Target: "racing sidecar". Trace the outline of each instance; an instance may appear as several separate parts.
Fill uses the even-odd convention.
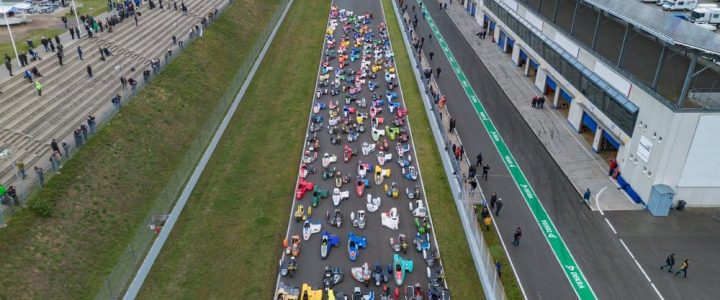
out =
[[[369,266],[367,262],[364,263],[364,264],[359,267],[352,267],[351,270],[352,277],[356,280],[368,286],[371,278],[371,272],[369,268]]]
[[[369,181],[365,178],[358,176],[356,180],[356,194],[358,197],[362,197],[365,189],[367,187],[369,187]]]
[[[309,207],[308,206],[307,215],[303,205],[298,205],[296,210],[294,214],[296,222],[308,220],[307,219],[310,217],[312,211],[313,210]]]
[[[399,127],[393,127],[385,126],[385,131],[388,138],[392,141],[394,141],[401,131]]]
[[[364,229],[366,224],[366,214],[364,210],[358,210],[356,215],[356,213],[351,211],[351,215],[350,215],[353,227],[359,228],[360,229]]]
[[[371,131],[371,134],[373,141],[377,142],[380,138],[381,136],[385,136],[385,130],[383,129],[378,129],[377,127],[373,127]],[[379,119],[380,118],[375,118],[375,120]]]
[[[375,296],[373,291],[368,291],[368,293],[367,294],[363,294],[360,287],[355,287],[353,291],[352,300],[375,300]]]
[[[414,267],[412,260],[408,259],[404,259],[398,254],[394,254],[392,269],[394,274],[395,282],[397,286],[402,286],[405,278],[406,272],[412,272]]]
[[[323,289],[327,292],[334,286],[338,284],[343,280],[344,276],[341,268],[337,267],[338,268],[332,268],[326,265],[323,277]]]
[[[416,171],[415,167],[411,165],[412,166],[410,166],[406,168],[402,168],[402,174],[405,179],[413,181],[416,181],[418,176],[418,172]]]
[[[368,155],[376,149],[376,145],[374,143],[370,143],[364,142],[363,141],[362,150],[363,155],[367,156]]]
[[[398,156],[402,156],[406,153],[410,151],[410,147],[409,143],[403,144],[402,142],[398,142],[396,148],[396,149]]]
[[[320,232],[322,224],[318,223],[314,223],[309,219],[304,222],[303,227],[303,240],[308,241],[311,236],[316,233]]]
[[[288,276],[292,278],[294,274],[298,267],[294,256],[290,256],[289,259],[283,259],[280,265],[280,272],[281,276],[285,277]]]
[[[335,188],[334,187],[332,196],[333,204],[336,208],[337,207],[339,206],[341,201],[349,198],[349,191],[342,191],[341,192],[339,188]]]
[[[430,243],[428,239],[425,235],[418,232],[413,242],[418,252],[422,252],[426,251],[430,249]]]
[[[399,234],[398,238],[396,239],[392,237],[390,239],[390,243],[394,252],[399,252],[402,250],[405,255],[407,252],[407,243],[406,236],[403,234]]]
[[[382,266],[381,266],[379,262],[376,262],[374,270],[372,275],[373,281],[374,282],[376,287],[380,287],[383,283],[387,283],[388,281],[388,277],[385,273]]]
[[[412,200],[415,199],[420,199],[420,194],[421,192],[419,186],[416,185],[413,189],[409,188],[410,187],[406,188],[406,194],[408,198]]]
[[[329,167],[330,164],[336,162],[337,162],[337,156],[333,154],[330,154],[326,152],[327,153],[324,153],[322,160],[322,166],[325,168]]]
[[[411,159],[412,159],[410,155],[408,155],[404,158],[402,157],[401,156],[399,160],[398,158],[398,163],[401,168],[404,168],[411,165]]]
[[[321,177],[324,181],[325,180],[332,178],[337,174],[336,169],[334,166],[329,168],[324,168],[323,172],[321,173]]]
[[[335,175],[335,187],[338,188],[342,187],[343,184],[350,182],[350,177],[346,175],[344,177],[338,170]]]
[[[399,189],[394,181],[392,183],[389,187],[386,183],[384,186],[384,190],[387,196],[396,199],[399,197]]]
[[[302,165],[301,163],[299,174],[300,178],[305,178],[310,174],[314,174],[316,170],[317,169],[313,166],[308,165],[304,163]]]
[[[368,194],[367,197],[367,202],[366,207],[369,213],[370,212],[374,212],[378,210],[381,204],[381,199],[382,198],[378,197],[373,198],[371,194]]]
[[[409,209],[414,217],[425,218],[427,215],[427,210],[422,200],[416,200],[414,205],[413,207],[413,202],[409,202]]]
[[[322,236],[320,253],[322,258],[324,259],[328,257],[331,249],[333,247],[339,246],[340,244],[340,237],[336,235],[331,234],[327,231],[324,231]]]
[[[323,300],[323,290],[313,290],[311,286],[307,283],[303,283],[302,286],[301,295],[301,299],[304,300]]]
[[[398,230],[399,222],[399,214],[397,210],[397,208],[393,207],[388,211],[382,212],[381,215],[381,224],[384,226],[393,230]]]
[[[429,233],[430,229],[430,223],[427,217],[416,217],[415,220],[415,224],[418,232],[422,234]]]
[[[351,231],[348,236],[348,252],[350,261],[355,261],[359,254],[359,249],[367,247],[367,239],[362,236],[356,235]],[[298,241],[299,243],[299,236]]]
[[[283,246],[285,247],[287,256],[288,255],[295,256],[298,256],[300,252],[300,246],[301,240],[299,235],[292,235],[290,242],[286,239],[283,240]]]
[[[358,161],[358,176],[362,177],[360,178],[365,178],[369,169],[370,171],[372,168],[372,164],[366,163],[361,162],[363,161]]]
[[[353,155],[357,155],[357,154],[356,150],[352,148],[348,145],[346,143],[343,148],[343,159],[345,163],[349,162],[349,161]]]
[[[326,211],[326,217],[330,226],[334,226],[340,228],[342,228],[341,227],[343,223],[343,216],[339,209],[336,208],[333,215],[331,216],[329,211]]]
[[[313,182],[310,182],[305,180],[301,178],[298,182],[295,195],[297,200],[299,200],[303,198],[306,192],[313,190],[315,186]]]
[[[300,289],[297,287],[293,287],[289,286],[282,282],[280,282],[276,293],[277,295],[277,299],[275,300],[298,300],[298,297],[300,293]]]
[[[378,165],[376,165],[374,171],[374,179],[377,186],[381,185],[383,181],[383,178],[389,178],[391,175],[391,169],[387,168],[388,169],[384,169]]]
[[[320,200],[328,197],[328,190],[324,189],[320,189],[319,186],[315,186],[313,190],[312,199],[312,206],[316,208]]]
[[[380,166],[384,166],[386,162],[392,160],[392,154],[390,153],[385,153],[384,151],[380,151],[377,153],[377,157],[378,163]]]

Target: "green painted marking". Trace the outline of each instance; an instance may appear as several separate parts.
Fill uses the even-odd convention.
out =
[[[579,299],[598,299],[560,235],[535,193],[515,159],[480,102],[478,97],[470,85],[466,77],[426,8],[421,0],[417,0],[425,14],[428,23],[440,45],[444,53],[447,57],[455,74],[474,108],[502,159],[520,191],[564,272]]]

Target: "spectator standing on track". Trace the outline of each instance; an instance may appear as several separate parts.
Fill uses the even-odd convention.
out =
[[[502,273],[501,271],[502,263],[501,265],[500,261],[496,261],[495,265],[497,274],[498,276],[498,278],[500,278]]]
[[[127,86],[127,80],[123,75],[122,77],[121,75],[120,80],[123,90],[126,90]]]
[[[92,79],[93,79],[93,73],[92,68],[89,64],[86,68],[87,73],[89,78]]]
[[[434,52],[430,51],[432,52],[429,52],[429,60],[432,61],[434,56]]]
[[[71,39],[74,40],[75,38],[75,32],[74,28],[70,28],[69,31],[71,35]]]
[[[471,188],[469,194],[471,197],[477,189],[478,183],[477,185],[477,181],[473,178],[469,179],[469,181]]]
[[[449,133],[453,133],[454,128],[455,130],[456,121],[452,116],[449,121]]]
[[[88,129],[86,125],[85,124],[81,124],[80,127],[80,129],[82,136],[83,143],[86,143],[88,139]]]
[[[24,73],[24,78],[28,80],[29,83],[33,83],[31,71],[30,73],[30,70],[25,70]]]
[[[589,205],[590,202],[591,192],[589,188],[587,188],[583,195],[582,199],[583,199],[586,205]]]
[[[83,60],[83,52],[81,48],[81,46],[77,46],[77,53],[79,57],[80,60]]]
[[[675,255],[676,254],[672,253],[668,256],[667,257],[665,263],[666,264],[662,266],[661,265],[660,270],[662,270],[666,267],[668,268],[668,272],[672,272],[672,267],[674,266],[675,262]]]
[[[476,162],[475,166],[478,167],[476,166],[481,166],[482,164],[483,159],[482,154],[483,153],[479,153],[476,157]]]
[[[513,245],[515,247],[519,246],[520,239],[522,235],[521,228],[519,227],[518,226],[514,234]]]
[[[684,278],[687,278],[687,270],[689,266],[689,259],[685,259],[681,265],[679,271],[675,272],[675,276],[680,275],[678,274],[683,273]]]
[[[499,216],[499,213],[503,205],[503,203],[501,199],[502,198],[498,198],[498,199],[495,205],[496,205],[496,210],[495,215],[498,216]]]
[[[19,177],[24,180],[27,176],[25,166],[25,162],[20,159],[18,159],[15,163],[16,169],[17,167]]]
[[[487,216],[483,218],[483,224],[485,225],[486,231],[488,231],[490,230],[490,226],[492,223],[492,218],[489,216]]]
[[[64,28],[68,29],[66,28],[68,28],[67,21],[68,23],[67,17],[63,16],[62,15],[61,19],[64,24]]]
[[[476,167],[472,165],[469,168],[468,173],[468,177],[470,178],[474,178],[476,175]]]
[[[494,209],[498,198],[495,192],[493,192],[490,199],[490,209]]]
[[[54,153],[50,155],[49,160],[51,163],[52,170],[55,172],[58,172],[59,166],[59,162],[57,158],[55,153]]]
[[[490,168],[488,163],[482,167],[482,177],[483,177],[486,182],[488,178],[488,173]]]
[[[440,70],[442,69],[438,67],[436,70],[436,77],[439,78],[439,76],[442,70]]]
[[[79,29],[77,28],[79,27],[75,27],[75,34],[79,40],[81,38],[81,34]]]

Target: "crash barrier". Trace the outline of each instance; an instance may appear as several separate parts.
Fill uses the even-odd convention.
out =
[[[178,36],[178,42],[183,42],[183,46],[178,45],[175,49],[172,49],[172,54],[160,58],[160,67],[154,71],[150,66],[150,59],[141,57],[129,50],[120,48],[115,43],[99,38],[92,40],[93,43],[102,47],[110,47],[113,56],[129,56],[141,58],[144,62],[136,68],[151,69],[150,76],[147,80],[138,78],[135,88],[130,87],[120,92],[121,100],[121,105],[127,104],[139,91],[153,80],[193,42],[200,37],[198,33],[192,35],[189,33],[184,36]],[[7,201],[10,205],[0,204],[0,228],[5,227],[7,220],[21,208],[25,208],[30,195],[42,188],[39,174],[26,165],[27,185],[16,184],[18,205],[12,205],[12,200]],[[87,138],[83,138],[83,144],[79,147],[71,146],[68,152],[68,157],[65,157],[64,150],[61,149],[62,157],[58,164],[60,166],[70,158],[84,145],[88,143],[89,138],[110,122],[110,120],[121,111],[108,104],[101,112],[95,114],[97,125],[93,128],[88,128]],[[54,169],[50,166],[42,171],[44,182],[48,181],[55,175],[60,173],[61,169]],[[8,160],[14,162],[17,158],[9,151],[8,156],[0,156],[0,160]],[[215,16],[207,19],[207,26],[213,23],[219,16]],[[116,65],[116,72],[120,73],[126,66],[120,65]],[[227,6],[226,2],[217,7],[219,12],[224,10]],[[109,100],[114,95],[107,95]],[[69,139],[67,144],[71,144],[72,139]],[[84,120],[81,124],[87,124]],[[19,174],[15,175],[19,178]]]
[[[152,206],[143,222],[139,225],[135,236],[119,259],[113,270],[105,279],[102,288],[94,299],[117,299],[122,297],[125,293],[131,280],[136,273],[157,235],[175,204],[186,183],[195,170],[195,168],[215,134],[237,94],[271,34],[290,0],[283,0],[279,5],[266,26],[259,34],[254,46],[249,52],[242,66],[236,74],[216,107],[185,154],[177,169]]]
[[[411,41],[415,37],[412,28],[411,19],[406,12],[403,17],[396,1],[392,1],[394,11],[400,27],[407,51],[414,69],[415,78],[423,90],[422,96],[428,117],[431,121],[431,126],[440,154],[452,190],[454,198],[469,245],[476,269],[483,285],[483,289],[487,298],[501,300],[508,299],[496,271],[495,265],[486,242],[481,232],[475,211],[475,205],[487,203],[482,191],[478,184],[477,190],[471,190],[467,182],[463,166],[467,169],[472,163],[464,154],[460,160],[456,159],[452,149],[452,143],[461,148],[462,144],[455,130],[452,135],[448,134],[446,123],[451,117],[445,103],[438,105],[442,94],[433,76],[428,79],[423,76],[423,69],[429,67],[423,53],[414,51]]]

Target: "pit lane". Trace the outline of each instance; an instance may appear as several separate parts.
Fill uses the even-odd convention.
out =
[[[393,158],[381,168],[391,170],[391,176],[384,179],[383,184],[397,183],[401,195],[396,199],[386,196],[382,186],[375,185],[372,170],[366,177],[370,182],[370,187],[366,188],[362,198],[355,195],[355,183],[358,161],[377,165],[378,149],[366,156],[362,153],[363,142],[374,143],[371,135],[372,127],[370,118],[364,121],[365,133],[359,133],[358,140],[347,142],[347,135],[343,134],[343,140],[338,144],[331,144],[328,129],[329,111],[326,107],[317,114],[310,112],[307,138],[314,134],[309,130],[315,115],[323,116],[322,129],[317,132],[319,143],[318,158],[309,165],[317,170],[304,179],[328,191],[328,197],[321,200],[310,216],[311,222],[322,224],[322,229],[307,241],[301,241],[300,255],[296,257],[298,269],[292,278],[278,276],[278,283],[300,288],[303,283],[310,284],[313,289],[322,289],[322,280],[325,266],[340,267],[344,274],[344,281],[332,288],[336,295],[340,292],[350,295],[355,287],[361,287],[363,293],[374,290],[376,298],[380,299],[381,288],[372,284],[367,288],[352,277],[351,268],[358,267],[367,262],[371,270],[377,262],[384,268],[393,262],[394,253],[389,241],[391,237],[397,238],[400,233],[406,235],[408,246],[407,253],[399,252],[403,258],[413,260],[414,272],[407,273],[401,291],[402,298],[406,286],[419,283],[426,294],[429,281],[425,261],[420,252],[416,251],[412,243],[417,231],[414,218],[409,209],[410,200],[404,190],[418,185],[421,189],[421,198],[428,210],[428,220],[430,209],[425,200],[421,174],[415,182],[402,177],[402,169],[398,164],[397,141],[388,140],[390,149],[384,153],[392,153]],[[342,228],[331,227],[326,220],[326,211],[333,215],[332,191],[335,186],[334,179],[322,180],[322,156],[326,152],[337,156],[338,161],[330,164],[343,174],[350,176],[350,182],[343,184],[340,190],[349,192],[350,196],[338,206],[344,217]],[[357,109],[358,113],[369,113],[372,102],[372,95],[367,84],[371,79],[378,84],[375,93],[386,102],[379,117],[383,117],[386,125],[391,126],[396,114],[390,114],[385,93],[388,87],[385,80],[385,73],[387,69],[383,68],[374,79],[367,78],[357,99],[366,98],[367,107],[361,108],[356,100],[347,106]],[[380,39],[378,24],[386,22],[381,4],[378,0],[366,1],[334,0],[331,5],[354,12],[357,17],[368,12],[374,16],[368,26],[375,34],[374,39]],[[303,236],[303,221],[296,222],[294,215],[299,204],[307,209],[312,203],[312,191],[308,191],[301,200],[295,200],[294,192],[291,198],[293,202],[287,235],[289,241],[293,235]],[[367,237],[367,247],[360,250],[357,260],[353,263],[348,257],[348,236],[350,232]],[[322,235],[325,230],[340,237],[340,245],[331,249],[327,259],[320,258],[320,246]],[[381,225],[381,213],[390,210],[395,206],[399,214],[399,230],[392,230]],[[328,94],[313,98],[312,104],[319,102],[326,105],[331,101],[337,101],[341,117],[345,100],[345,92],[335,96]],[[412,111],[405,118],[405,124],[409,137],[411,164],[419,171],[415,157],[415,149],[410,128],[410,119],[413,114],[422,113]],[[365,229],[353,228],[350,213],[365,209],[367,217]],[[380,208],[375,212],[367,212],[366,201],[367,194],[381,198]],[[343,145],[348,145],[357,151],[357,155],[352,157],[349,162],[343,162]],[[334,33],[336,44],[335,49],[339,49],[344,25],[338,18],[338,25]],[[362,56],[354,61],[348,59],[346,69],[361,70]],[[318,73],[319,78],[328,44],[325,38]],[[396,86],[391,90],[397,93],[397,101],[405,107],[400,87]],[[439,252],[431,225],[430,237],[431,247]],[[388,285],[392,291],[396,287],[392,274],[388,274]],[[332,67],[338,69],[338,57],[329,61]],[[436,263],[431,272],[441,269],[441,263]],[[281,263],[290,257],[283,252]],[[304,140],[303,152],[309,148]],[[331,82],[334,78],[333,72],[329,72]],[[319,83],[318,79],[315,84],[316,90]],[[400,82],[396,77],[395,85]],[[355,119],[356,113],[349,118]]]

